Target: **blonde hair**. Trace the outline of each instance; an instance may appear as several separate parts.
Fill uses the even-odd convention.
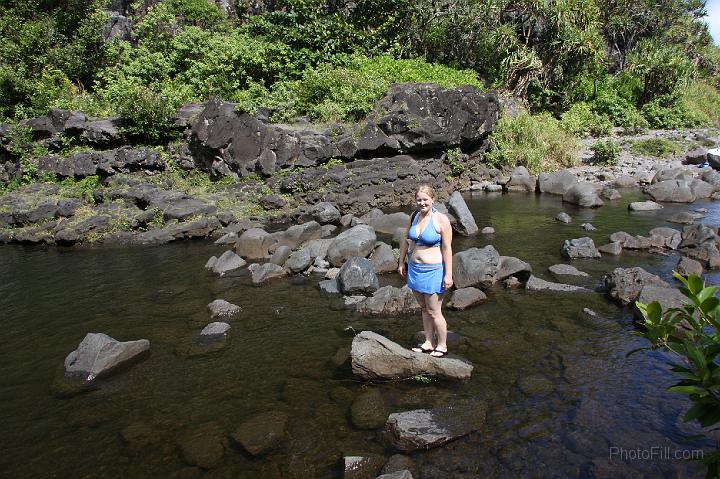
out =
[[[427,195],[434,200],[436,199],[436,194],[434,188],[433,188],[428,184],[421,184],[417,189],[415,193],[415,197],[416,196],[420,193],[428,194]]]

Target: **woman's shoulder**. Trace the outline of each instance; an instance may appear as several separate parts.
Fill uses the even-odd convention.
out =
[[[436,210],[433,216],[434,218],[440,225],[445,226],[450,226],[450,221],[447,215],[441,212]]]

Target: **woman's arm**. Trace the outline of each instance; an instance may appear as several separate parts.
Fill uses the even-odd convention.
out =
[[[440,213],[441,221],[441,229],[440,233],[442,242],[441,245],[441,250],[443,262],[445,267],[445,271],[443,281],[443,286],[446,290],[453,286],[453,280],[452,269],[453,265],[452,240],[452,227],[449,220],[446,215]]]
[[[400,240],[399,249],[399,253],[398,272],[401,276],[405,276],[406,257],[408,250],[409,238],[408,240],[410,225],[405,230],[404,237]]]

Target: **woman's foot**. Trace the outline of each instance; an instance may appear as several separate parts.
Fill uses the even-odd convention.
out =
[[[448,353],[448,351],[446,350],[444,351],[437,348],[430,352],[430,356],[437,358],[441,358],[447,355]]]
[[[424,344],[420,344],[415,347],[411,348],[411,351],[418,353],[424,353],[428,354],[429,353],[431,354],[434,350],[434,349],[431,344],[425,343]]]

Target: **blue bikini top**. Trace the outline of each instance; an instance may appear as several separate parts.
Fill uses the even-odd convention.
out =
[[[408,237],[420,245],[430,247],[439,247],[441,244],[441,236],[436,229],[433,220],[433,214],[436,211],[433,207],[430,218],[427,224],[419,236],[417,233],[417,224],[419,220],[420,214],[416,214],[408,233]]]

